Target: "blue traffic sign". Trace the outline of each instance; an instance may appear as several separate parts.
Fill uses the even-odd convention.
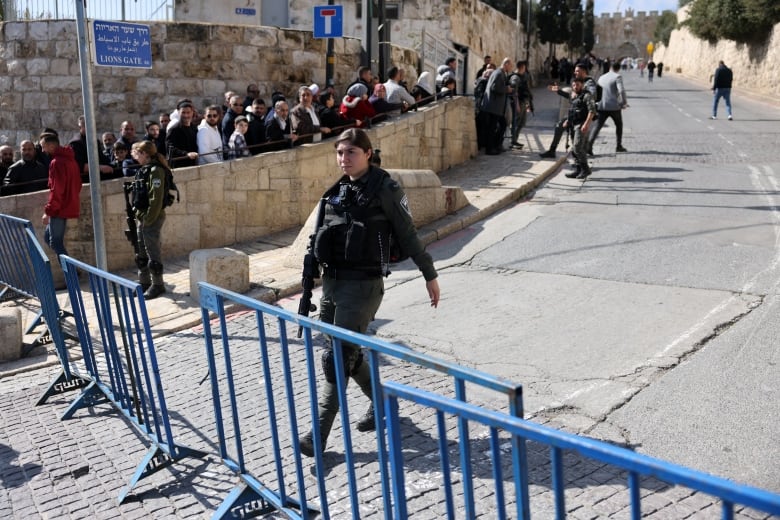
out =
[[[122,67],[145,68],[152,68],[151,37],[149,26],[119,22],[93,20],[93,27],[96,65]]]
[[[343,36],[343,7],[340,5],[329,5],[325,6],[314,6],[314,23],[313,34],[315,38],[334,38]]]

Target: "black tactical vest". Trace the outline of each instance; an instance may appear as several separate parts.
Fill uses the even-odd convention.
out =
[[[372,167],[367,174],[366,182],[352,182],[345,176],[325,194],[325,212],[323,222],[317,231],[315,242],[314,253],[319,263],[326,268],[345,269],[365,272],[369,275],[386,275],[391,255],[391,223],[382,210],[378,193],[385,178],[388,174],[380,169]]]
[[[588,112],[588,106],[586,100],[587,95],[584,91],[571,101],[568,117],[570,123],[575,126],[584,123],[587,118]]]

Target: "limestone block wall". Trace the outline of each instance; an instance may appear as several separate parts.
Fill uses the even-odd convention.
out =
[[[192,250],[219,247],[253,239],[303,224],[321,195],[340,176],[332,141],[323,142],[238,160],[175,170],[175,179],[181,193],[181,202],[167,209],[163,241],[164,254],[167,258],[188,255]],[[435,103],[376,126],[369,131],[373,146],[382,150],[383,166],[392,169],[428,169],[438,172],[476,156],[477,149],[472,100],[464,97]],[[132,248],[125,238],[125,206],[122,178],[100,183],[108,266],[112,270],[132,266]],[[69,255],[94,264],[94,241],[89,186],[85,185],[81,194],[82,206],[80,220],[69,220],[66,241]],[[0,212],[32,220],[39,237],[44,236],[40,217],[49,193],[41,192],[0,198]]]
[[[780,69],[777,65],[780,61],[780,23],[774,29],[766,44],[762,45],[749,46],[726,40],[711,44],[694,36],[687,28],[673,30],[668,47],[661,46],[654,54],[654,61],[664,63],[664,74],[679,74],[705,83],[711,86],[712,78],[719,61],[723,60],[733,71],[734,80],[733,87],[735,91],[732,99],[735,104],[739,103],[739,91],[744,90],[776,100],[780,94]],[[682,9],[678,14],[678,20],[684,19],[686,10]]]
[[[143,135],[142,122],[147,119],[156,119],[160,111],[172,111],[179,98],[190,97],[198,108],[222,102],[224,91],[231,90],[244,94],[248,83],[257,82],[263,97],[269,102],[271,93],[277,89],[293,96],[300,84],[325,83],[326,52],[325,40],[313,38],[310,31],[254,26],[231,26],[200,23],[179,23],[151,22],[153,68],[149,70],[111,67],[93,67],[93,84],[97,131],[117,131],[122,121],[128,119],[133,122],[139,135]],[[55,128],[66,142],[77,132],[77,118],[83,110],[75,21],[63,20],[0,23],[0,140],[12,145],[39,134],[43,127]],[[335,85],[341,90],[352,80],[359,65],[361,44],[358,39],[344,38],[336,41]]]
[[[515,61],[521,58],[525,58],[525,48],[526,34],[522,26],[518,28],[515,19],[509,17],[478,0],[451,0],[450,16],[452,21],[452,34],[450,38],[458,43],[469,47],[470,53],[468,66],[469,70],[468,76],[472,81],[476,76],[476,72],[482,67],[484,55],[491,55],[498,66],[504,57],[508,57]],[[473,91],[473,85],[469,84],[469,91]],[[538,70],[534,66],[532,61],[531,70]],[[518,41],[523,42],[519,46]],[[535,52],[534,57],[539,54]]]

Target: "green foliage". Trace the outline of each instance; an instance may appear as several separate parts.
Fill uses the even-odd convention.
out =
[[[594,29],[595,25],[594,16],[594,0],[587,0],[586,5],[583,29],[583,44],[585,53],[589,53],[593,48],[595,44],[595,40]]]
[[[695,0],[691,6],[689,19],[685,22],[696,36],[712,42],[722,39],[727,39],[742,43],[756,43],[765,41],[771,32],[774,25],[780,21],[780,4],[775,0]]]
[[[584,21],[584,15],[582,7],[581,0],[568,0],[568,12],[566,17],[569,35],[567,42],[569,49],[577,55],[581,53],[583,47],[584,35],[583,27]]]
[[[664,11],[659,18],[658,22],[653,35],[654,42],[663,42],[664,46],[668,46],[671,33],[677,26],[677,18],[676,13],[669,11]]]
[[[541,0],[536,6],[536,16],[538,31],[538,35],[541,43],[549,43],[558,44],[567,42],[570,36],[569,29],[567,22],[568,9],[566,0]]]

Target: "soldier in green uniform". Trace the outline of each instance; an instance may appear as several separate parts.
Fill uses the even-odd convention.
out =
[[[153,299],[166,292],[163,280],[163,267],[161,253],[161,232],[165,219],[165,203],[168,191],[166,184],[166,169],[170,169],[166,160],[157,150],[156,146],[150,141],[138,141],[132,145],[131,155],[140,164],[133,183],[133,205],[137,222],[139,250],[135,260],[139,271],[139,282],[145,291],[144,295],[146,299]]]
[[[597,116],[597,106],[592,94],[584,89],[584,80],[576,77],[572,82],[572,99],[567,119],[563,124],[564,128],[569,129],[573,134],[573,152],[576,169],[564,175],[570,178],[585,179],[592,173],[587,160],[588,133],[590,128],[590,124]]]
[[[344,175],[324,196],[324,216],[316,234],[314,253],[323,269],[323,276],[320,320],[364,334],[379,307],[384,294],[383,277],[389,275],[388,264],[399,246],[401,255],[410,257],[421,271],[425,280],[431,306],[437,307],[441,295],[432,259],[418,238],[408,205],[408,199],[398,183],[392,180],[387,172],[369,163],[373,150],[366,132],[352,127],[340,134],[335,144],[337,160]],[[339,408],[332,353],[330,349],[323,354],[323,370],[325,379],[320,392],[318,420],[323,451]],[[358,346],[347,342],[342,342],[346,373],[354,379],[365,395],[371,398],[371,380],[369,368]],[[356,425],[358,431],[366,432],[376,430],[373,403]],[[299,440],[303,455],[314,456],[313,434],[311,430]]]

